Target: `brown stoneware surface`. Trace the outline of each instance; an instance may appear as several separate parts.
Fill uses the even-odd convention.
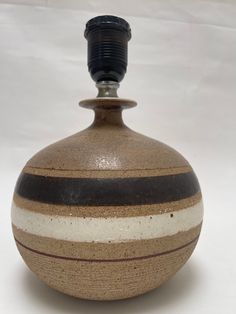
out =
[[[122,108],[133,107],[136,103],[128,100],[103,98],[82,101],[81,106],[95,109],[95,119],[92,125],[85,130],[53,144],[42,150],[27,162],[17,182],[14,194],[12,210],[13,231],[18,249],[29,268],[41,279],[50,286],[64,293],[81,298],[100,300],[110,300],[127,298],[144,293],[159,286],[177,272],[190,257],[199,237],[202,221],[202,198],[198,181],[190,165],[178,152],[166,145],[131,130],[122,122]]]

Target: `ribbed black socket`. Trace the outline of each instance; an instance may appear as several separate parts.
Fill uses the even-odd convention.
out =
[[[88,68],[91,76],[95,82],[104,81],[113,81],[120,82],[123,78],[126,72],[127,64],[127,53],[128,42],[131,37],[131,30],[129,24],[122,18],[114,16],[104,15],[106,16],[98,16],[88,21],[86,25],[85,33],[85,37],[88,41]]]

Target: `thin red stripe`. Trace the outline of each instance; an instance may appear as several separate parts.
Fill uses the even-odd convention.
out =
[[[121,262],[139,260],[151,258],[168,254],[175,252],[184,248],[192,244],[198,240],[199,236],[199,235],[189,242],[181,246],[174,249],[150,255],[127,258],[115,259],[92,259],[76,258],[63,256],[59,256],[42,252],[39,251],[28,247],[23,244],[15,238],[16,243],[23,247],[24,248],[34,253],[53,258],[75,261],[86,262],[95,262],[99,263],[104,262]]]

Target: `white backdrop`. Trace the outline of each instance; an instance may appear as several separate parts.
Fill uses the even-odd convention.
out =
[[[236,30],[236,1],[204,0],[144,0],[95,1],[30,0],[24,1],[0,1],[0,94],[1,104],[0,127],[1,188],[0,227],[0,313],[13,314],[43,313],[134,314],[152,313],[169,314],[218,314],[236,314],[236,274],[235,259],[236,213],[234,196],[236,192]],[[92,120],[93,112],[77,107],[79,99],[96,96],[96,90],[87,70],[86,61],[86,41],[83,36],[86,20],[100,14],[114,14],[127,19],[131,26],[133,36],[129,45],[129,62],[128,71],[119,91],[119,96],[137,99],[138,107],[124,113],[125,122],[135,130],[167,143],[177,149],[190,161],[198,176],[202,188],[205,204],[205,220],[200,241],[191,259],[175,277],[159,289],[148,294],[131,300],[104,303],[79,300],[63,295],[48,288],[27,270],[16,249],[11,232],[10,217],[10,205],[15,182],[20,171],[28,159],[41,148],[55,141],[85,128]]]

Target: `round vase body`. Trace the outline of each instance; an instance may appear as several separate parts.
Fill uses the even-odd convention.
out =
[[[42,280],[52,288],[73,296],[87,299],[102,300],[122,299],[142,294],[159,286],[173,275],[181,268],[191,255],[197,242],[201,227],[203,210],[201,193],[197,178],[188,162],[176,151],[164,144],[135,132],[124,125],[121,116],[122,99],[117,100],[116,106],[111,105],[111,100],[103,98],[95,107],[95,122],[85,130],[49,146],[38,153],[25,165],[16,185],[12,208],[12,222],[14,235],[18,249],[28,267]]]

